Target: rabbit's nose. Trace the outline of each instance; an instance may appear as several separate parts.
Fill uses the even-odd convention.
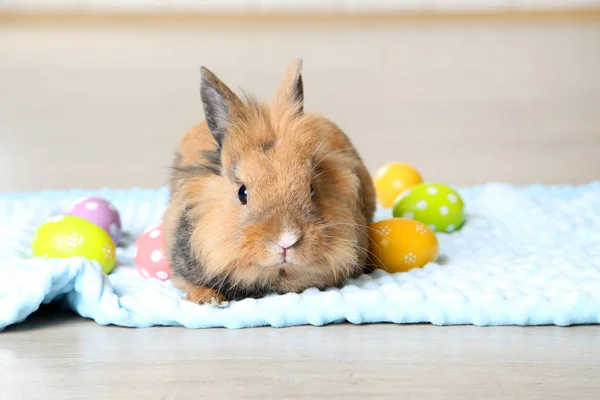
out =
[[[280,234],[280,235],[276,243],[283,249],[286,250],[292,247],[298,242],[301,237],[299,233],[291,231],[285,231]]]

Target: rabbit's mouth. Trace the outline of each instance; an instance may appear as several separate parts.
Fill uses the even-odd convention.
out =
[[[277,242],[269,239],[269,244],[267,250],[270,254],[270,256],[275,258],[270,266],[283,268],[292,265],[297,265],[299,262],[299,257],[297,245],[298,239],[288,234],[286,235],[282,235],[282,239]]]

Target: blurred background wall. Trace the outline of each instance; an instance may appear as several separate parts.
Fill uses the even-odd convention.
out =
[[[190,126],[203,118],[198,86],[200,65],[208,66],[233,88],[245,87],[268,100],[292,57],[303,57],[306,109],[326,115],[339,124],[357,145],[372,172],[388,161],[406,161],[417,167],[427,180],[463,185],[497,181],[516,183],[583,183],[600,178],[600,0],[542,0],[284,1],[174,1],[128,0],[115,1],[5,0],[0,3],[0,191],[79,187],[156,187],[164,184],[176,142]]]

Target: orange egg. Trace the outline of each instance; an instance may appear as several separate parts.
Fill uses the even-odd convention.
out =
[[[408,164],[402,163],[391,163],[383,166],[375,173],[374,182],[378,200],[384,207],[388,208],[393,206],[396,199],[403,191],[413,186],[422,182],[422,178],[418,171]]]
[[[371,249],[374,263],[379,267],[391,272],[405,272],[411,269],[423,267],[428,263],[436,260],[439,253],[439,244],[435,233],[424,224],[418,221],[404,218],[392,218],[372,224],[370,229]]]

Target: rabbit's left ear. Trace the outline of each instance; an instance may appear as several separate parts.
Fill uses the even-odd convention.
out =
[[[243,107],[242,103],[238,96],[221,81],[218,77],[205,67],[201,67],[201,96],[206,120],[211,132],[219,144],[222,144],[223,135],[228,125],[232,119]]]
[[[302,60],[296,58],[289,67],[278,87],[274,98],[273,105],[282,110],[291,108],[295,108],[298,115],[302,114],[304,105],[304,95],[302,78],[301,74],[302,64]]]

